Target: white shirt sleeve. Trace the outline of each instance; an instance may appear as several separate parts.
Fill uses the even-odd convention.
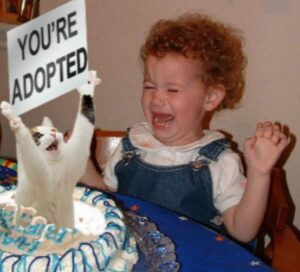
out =
[[[237,205],[240,201],[244,192],[246,179],[243,173],[243,168],[241,160],[238,154],[229,149],[223,152],[219,157],[217,162],[212,162],[210,165],[211,172],[213,183],[213,195],[215,207],[222,213],[223,213],[229,208]]]
[[[104,171],[104,181],[106,185],[113,189],[117,189],[118,183],[117,176],[116,178],[115,171],[115,167],[119,160],[120,161],[122,157],[122,140],[119,145],[118,145],[116,149],[108,160],[105,166]]]

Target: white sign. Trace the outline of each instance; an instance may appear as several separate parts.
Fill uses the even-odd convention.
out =
[[[10,101],[16,114],[21,114],[58,97],[70,91],[83,84],[87,79],[88,68],[86,22],[85,0],[73,0],[25,24],[15,28],[7,33],[8,46],[9,81]]]

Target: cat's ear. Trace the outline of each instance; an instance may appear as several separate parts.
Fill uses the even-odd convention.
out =
[[[53,124],[50,118],[46,116],[43,118],[42,126],[43,125],[44,126],[53,127]]]

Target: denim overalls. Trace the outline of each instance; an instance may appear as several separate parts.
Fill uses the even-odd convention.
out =
[[[157,204],[180,213],[225,234],[226,232],[221,215],[214,206],[213,201],[213,189],[210,171],[208,167],[209,163],[214,163],[222,152],[229,147],[229,143],[224,139],[217,140],[199,149],[199,155],[196,160],[183,165],[173,166],[159,166],[147,163],[140,158],[135,152],[136,148],[131,143],[127,136],[122,142],[123,148],[123,158],[115,165],[115,171],[118,181],[117,192],[140,198]]]

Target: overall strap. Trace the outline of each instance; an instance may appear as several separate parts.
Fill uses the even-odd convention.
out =
[[[200,148],[198,152],[198,157],[193,161],[190,164],[194,170],[198,171],[199,170],[204,166],[208,166],[211,161],[217,161],[218,156],[225,150],[230,147],[230,146],[229,142],[225,139],[220,139],[215,141],[214,141],[205,146]]]
[[[128,135],[122,139],[122,143],[123,149],[124,152],[128,152],[135,151],[137,148],[134,146],[133,145],[130,140]]]
[[[137,148],[133,146],[130,140],[128,135],[122,139],[122,148],[123,146],[122,153],[122,162],[123,164],[127,164],[131,158],[132,159],[136,154],[136,152]]]
[[[199,155],[203,156],[209,160],[212,161],[216,161],[218,157],[222,152],[230,147],[230,144],[228,140],[224,139],[220,139],[215,141],[214,141],[203,147],[199,149]]]

